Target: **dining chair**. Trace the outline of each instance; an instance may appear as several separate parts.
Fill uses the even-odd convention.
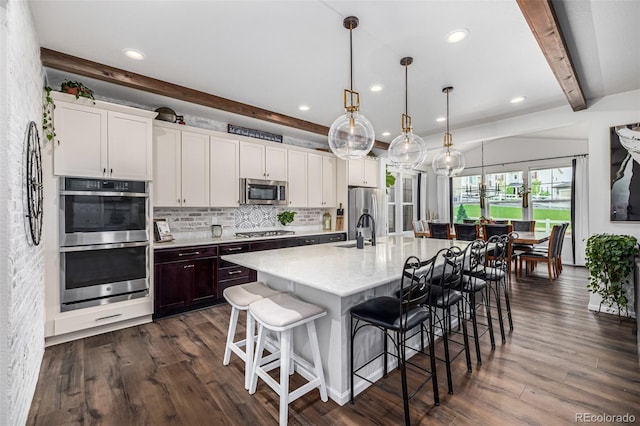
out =
[[[479,238],[479,224],[458,223],[454,223],[455,235],[455,239],[460,240],[469,241],[473,241]]]
[[[558,274],[557,265],[557,254],[561,242],[563,225],[554,225],[551,231],[550,237],[548,241],[548,250],[539,250],[533,249],[519,255],[519,270],[522,271],[522,263],[523,261],[527,262],[526,266],[526,272],[530,273],[529,263],[535,264],[539,262],[546,262],[547,266],[549,281],[551,282],[556,279]]]
[[[482,224],[483,239],[486,241],[490,240],[493,236],[507,236],[513,232],[513,228],[511,224]],[[507,270],[508,274],[507,278],[510,282],[511,267],[512,253],[512,243],[511,239],[507,239],[508,243],[506,247],[506,253],[504,253],[505,258],[504,261],[507,262]],[[489,259],[493,258],[493,253],[487,257]]]
[[[410,256],[405,260],[400,281],[400,287],[395,296],[381,296],[372,298],[352,307],[349,311],[350,317],[350,403],[355,403],[354,376],[378,386],[382,383],[371,381],[367,367],[381,357],[383,358],[383,378],[388,376],[388,355],[396,357],[401,375],[402,394],[405,424],[410,425],[409,401],[416,393],[409,395],[407,380],[407,364],[420,369],[423,380],[418,389],[419,391],[427,380],[432,380],[435,405],[439,405],[439,398],[434,347],[435,347],[435,337],[430,328],[423,325],[430,321],[431,315],[430,308],[424,304],[431,297],[430,286],[426,280],[432,276],[436,257],[423,262],[415,256]],[[383,332],[383,351],[356,368],[355,363],[356,348],[360,348],[359,353],[368,355],[368,352],[355,344],[358,333],[368,327],[376,328]],[[430,365],[429,370],[406,359],[406,349],[429,356]],[[421,348],[407,348],[407,342],[415,335],[408,332],[420,328],[415,334],[421,334]],[[424,353],[424,331],[428,332],[429,348],[428,354]],[[388,341],[393,342],[395,349],[394,354],[388,351]],[[365,368],[364,374],[359,372]],[[365,336],[366,340],[371,336]]]
[[[429,236],[429,234],[424,226],[424,225],[423,221],[419,220],[414,220],[416,221],[412,221],[412,226],[414,234],[414,237],[419,238],[424,238]]]
[[[429,230],[429,237],[439,239],[452,239],[450,223],[428,222]]]
[[[511,258],[513,265],[515,269],[515,274],[518,275],[519,255],[524,252],[528,251],[534,248],[534,244],[513,243],[511,249],[512,254]],[[511,220],[511,224],[514,232],[534,232],[536,220]]]

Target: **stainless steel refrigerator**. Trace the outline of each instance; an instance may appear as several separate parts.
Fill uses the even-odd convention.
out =
[[[348,239],[353,241],[356,237],[356,225],[358,220],[363,213],[368,213],[374,218],[376,229],[376,238],[386,236],[387,232],[386,213],[387,211],[385,191],[381,189],[367,188],[350,188],[348,194]],[[362,230],[365,239],[371,238],[371,232],[369,227]]]

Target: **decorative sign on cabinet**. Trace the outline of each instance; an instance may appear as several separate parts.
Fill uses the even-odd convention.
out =
[[[50,93],[55,101],[54,119],[56,136],[54,140],[54,174],[64,176],[106,178],[136,180],[152,180],[152,119],[158,113],[98,101],[94,104],[83,97],[76,101],[74,96],[55,92]]]

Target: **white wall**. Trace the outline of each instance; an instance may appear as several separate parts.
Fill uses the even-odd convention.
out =
[[[28,123],[33,119],[41,128],[42,69],[39,56],[39,48],[28,2],[16,0],[0,3],[2,18],[0,33],[3,44],[2,61],[3,85],[0,95],[2,106],[2,148],[0,152],[0,209],[0,298],[1,302],[0,335],[3,341],[0,345],[0,424],[16,425],[25,424],[35,388],[44,349],[44,320],[43,255],[41,246],[30,246],[25,221],[24,197],[25,139]]]

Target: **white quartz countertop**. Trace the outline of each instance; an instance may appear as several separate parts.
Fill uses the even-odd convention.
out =
[[[274,236],[250,237],[239,237],[235,236],[235,232],[252,232],[251,230],[241,229],[234,231],[225,231],[221,237],[217,238],[212,237],[210,232],[206,231],[199,232],[179,233],[174,233],[175,240],[167,242],[154,242],[153,245],[154,250],[158,250],[196,246],[209,245],[227,243],[239,243],[260,240],[288,238],[316,235],[322,235],[340,233],[347,233],[345,231],[302,230],[296,229],[293,234]]]
[[[441,249],[456,245],[463,248],[469,243],[462,241],[394,236],[379,239],[376,246],[366,245],[364,249],[355,249],[355,241],[351,241],[271,250],[222,256],[222,259],[262,272],[330,293],[342,297],[348,296],[377,287],[383,284],[400,279],[405,260],[410,256],[416,256],[422,260],[426,260],[434,256]],[[344,245],[353,245],[353,248],[345,248]]]

